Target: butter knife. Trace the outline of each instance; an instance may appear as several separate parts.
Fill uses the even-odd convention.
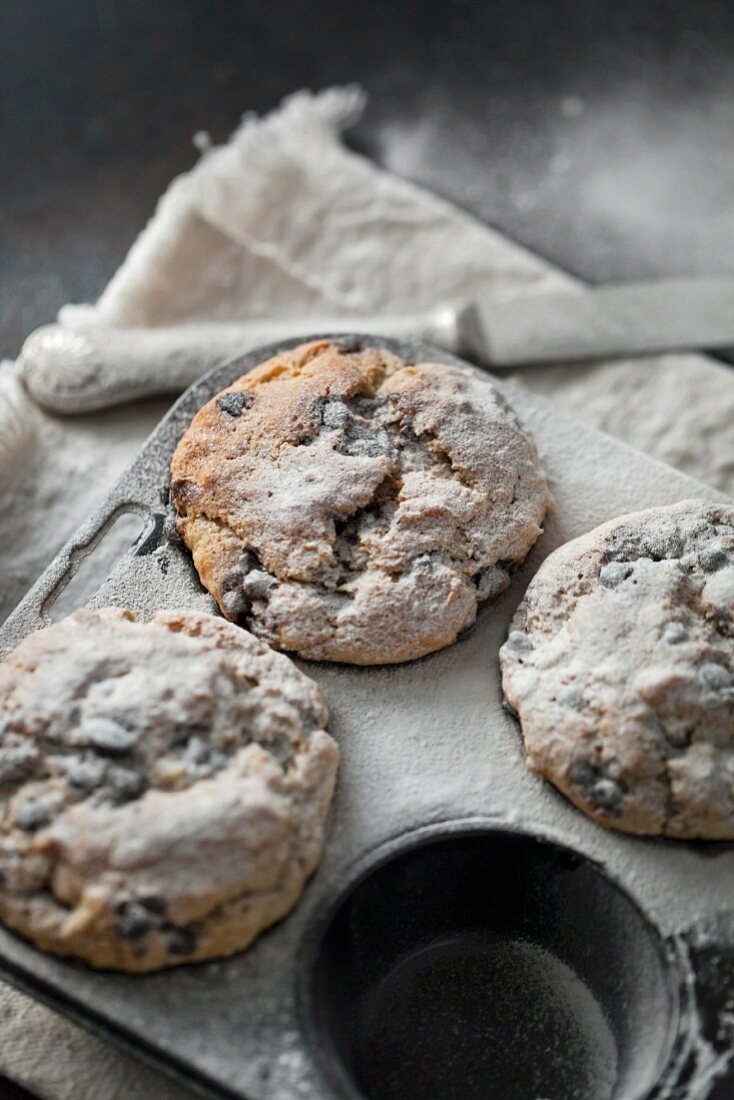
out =
[[[715,350],[734,346],[734,277],[696,277],[656,280],[558,292],[527,291],[513,298],[445,304],[423,314],[376,317],[313,317],[288,320],[182,324],[168,327],[138,328],[74,327],[56,324],[41,327],[28,337],[20,355],[21,373],[29,392],[42,406],[61,413],[76,413],[117,405],[147,396],[179,393],[214,365],[233,354],[303,334],[360,332],[435,344],[493,370],[561,362],[605,359],[689,349]]]

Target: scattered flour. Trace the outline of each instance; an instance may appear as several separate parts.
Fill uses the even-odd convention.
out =
[[[557,288],[573,283],[565,275],[453,207],[341,150],[338,117],[305,99],[299,104],[297,144],[291,142],[281,113],[272,119],[266,147],[229,156],[242,179],[260,185],[265,204],[260,223],[284,193],[271,185],[284,159],[296,170],[298,145],[308,138],[312,164],[329,166],[331,182],[338,180],[342,196],[357,190],[369,218],[340,221],[337,239],[299,237],[310,225],[335,225],[332,218],[319,219],[316,198],[328,209],[339,195],[304,174],[311,211],[294,222],[272,218],[263,231],[296,234],[266,256],[236,251],[228,241],[230,262],[220,266],[232,283],[216,292],[240,296],[243,317],[252,296],[260,313],[286,311],[296,298],[301,312],[323,312],[323,303],[295,282],[291,268],[279,268],[277,258],[292,249],[299,260],[309,248],[307,260],[351,281],[350,293],[363,301],[365,311],[376,310],[375,286],[401,308],[406,294],[415,309],[434,304],[435,294],[463,297],[493,289],[513,293],[527,286]],[[7,364],[0,368],[0,388],[21,410],[0,424],[0,506],[3,518],[0,546],[0,619],[7,615],[58,548],[96,504],[139,447],[166,407],[163,401],[66,421],[35,410],[19,390]],[[545,368],[522,374],[522,384],[581,417],[729,492],[734,489],[734,380],[727,370],[699,356],[671,356],[661,359],[593,366]],[[179,1096],[180,1090],[90,1034],[0,984],[0,1013],[3,1019],[0,1069],[50,1100],[70,1100],[88,1085],[98,1100],[118,1098],[120,1081],[128,1075],[128,1092],[142,1098]],[[437,154],[445,164],[447,155],[429,127],[385,126],[381,157],[389,169],[432,183],[427,173]],[[494,199],[512,192],[512,181],[476,173],[476,158],[456,162],[456,178],[444,172],[437,186],[453,192],[478,208],[491,210]],[[559,120],[585,122],[585,104],[571,95],[559,103]],[[284,1080],[300,1074],[296,1052],[284,1048]],[[548,149],[548,158],[575,158],[575,148],[564,142]],[[566,186],[565,160],[554,160],[553,186]],[[589,1033],[603,1034],[604,1024],[589,1006]],[[641,177],[621,166],[628,188],[640,185]],[[126,265],[139,273],[145,258],[139,249]],[[601,1082],[611,1070],[611,1049],[607,1044]],[[572,979],[563,987],[571,1001],[577,994]],[[182,267],[170,237],[173,269]],[[655,858],[667,863],[668,851],[660,848]],[[162,256],[152,248],[148,257],[155,262]],[[211,242],[223,239],[209,226]],[[701,897],[711,879],[701,878]],[[480,135],[464,134],[469,144]]]

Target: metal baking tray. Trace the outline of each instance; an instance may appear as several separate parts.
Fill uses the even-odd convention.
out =
[[[100,972],[44,954],[0,927],[0,973],[11,982],[206,1094],[262,1100],[377,1096],[381,1100],[481,1100],[541,1097],[545,1100],[630,1100],[733,1095],[716,1084],[734,1044],[734,848],[728,844],[640,839],[608,831],[584,817],[550,786],[525,772],[517,723],[502,707],[497,655],[516,605],[541,560],[558,545],[621,513],[693,497],[718,499],[716,492],[555,411],[548,404],[503,386],[536,441],[558,504],[540,540],[504,595],[481,611],[475,627],[451,648],[403,666],[366,668],[298,662],[324,691],[343,756],[324,858],[295,911],[238,957],[142,977]],[[89,603],[124,605],[145,614],[176,605],[215,611],[174,531],[168,502],[169,458],[198,407],[222,388],[292,340],[231,359],[194,385],[177,402],[95,514],[64,547],[0,631],[0,653],[45,622],[52,602],[76,567],[121,514],[132,511],[145,518],[145,529]],[[436,348],[364,336],[363,343],[385,345],[410,362],[428,359],[473,368]]]

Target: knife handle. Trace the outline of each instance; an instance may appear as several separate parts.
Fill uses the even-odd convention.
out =
[[[447,305],[423,314],[376,318],[312,318],[281,322],[259,321],[236,323],[198,323],[156,328],[74,328],[57,324],[45,325],[28,336],[19,359],[25,386],[37,402],[53,412],[72,414],[118,405],[149,396],[179,394],[209,369],[226,359],[253,348],[310,333],[365,333],[437,345],[456,354],[472,354],[472,307]]]

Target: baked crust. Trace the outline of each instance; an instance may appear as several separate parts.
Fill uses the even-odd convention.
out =
[[[81,958],[95,967],[147,971],[231,954],[246,947],[261,930],[284,916],[294,905],[322,850],[324,821],[333,792],[339,750],[325,729],[328,716],[319,688],[291,664],[249,634],[219,618],[187,610],[159,612],[149,623],[137,622],[130,611],[81,611],[25,639],[0,665],[0,918],[46,951]]]
[[[505,699],[520,717],[528,768],[553,782],[575,805],[605,826],[631,833],[713,839],[734,838],[734,506],[693,500],[620,517],[561,547],[546,559],[529,586],[500,654]]]
[[[407,661],[449,645],[475,618],[479,602],[495,596],[509,584],[509,571],[522,561],[539,535],[552,499],[533,444],[499,390],[473,372],[433,363],[406,364],[392,353],[351,342],[316,341],[279,354],[243,377],[201,409],[182,439],[172,460],[172,500],[178,514],[178,529],[190,551],[200,578],[225,614],[274,646],[307,658],[367,665]]]

